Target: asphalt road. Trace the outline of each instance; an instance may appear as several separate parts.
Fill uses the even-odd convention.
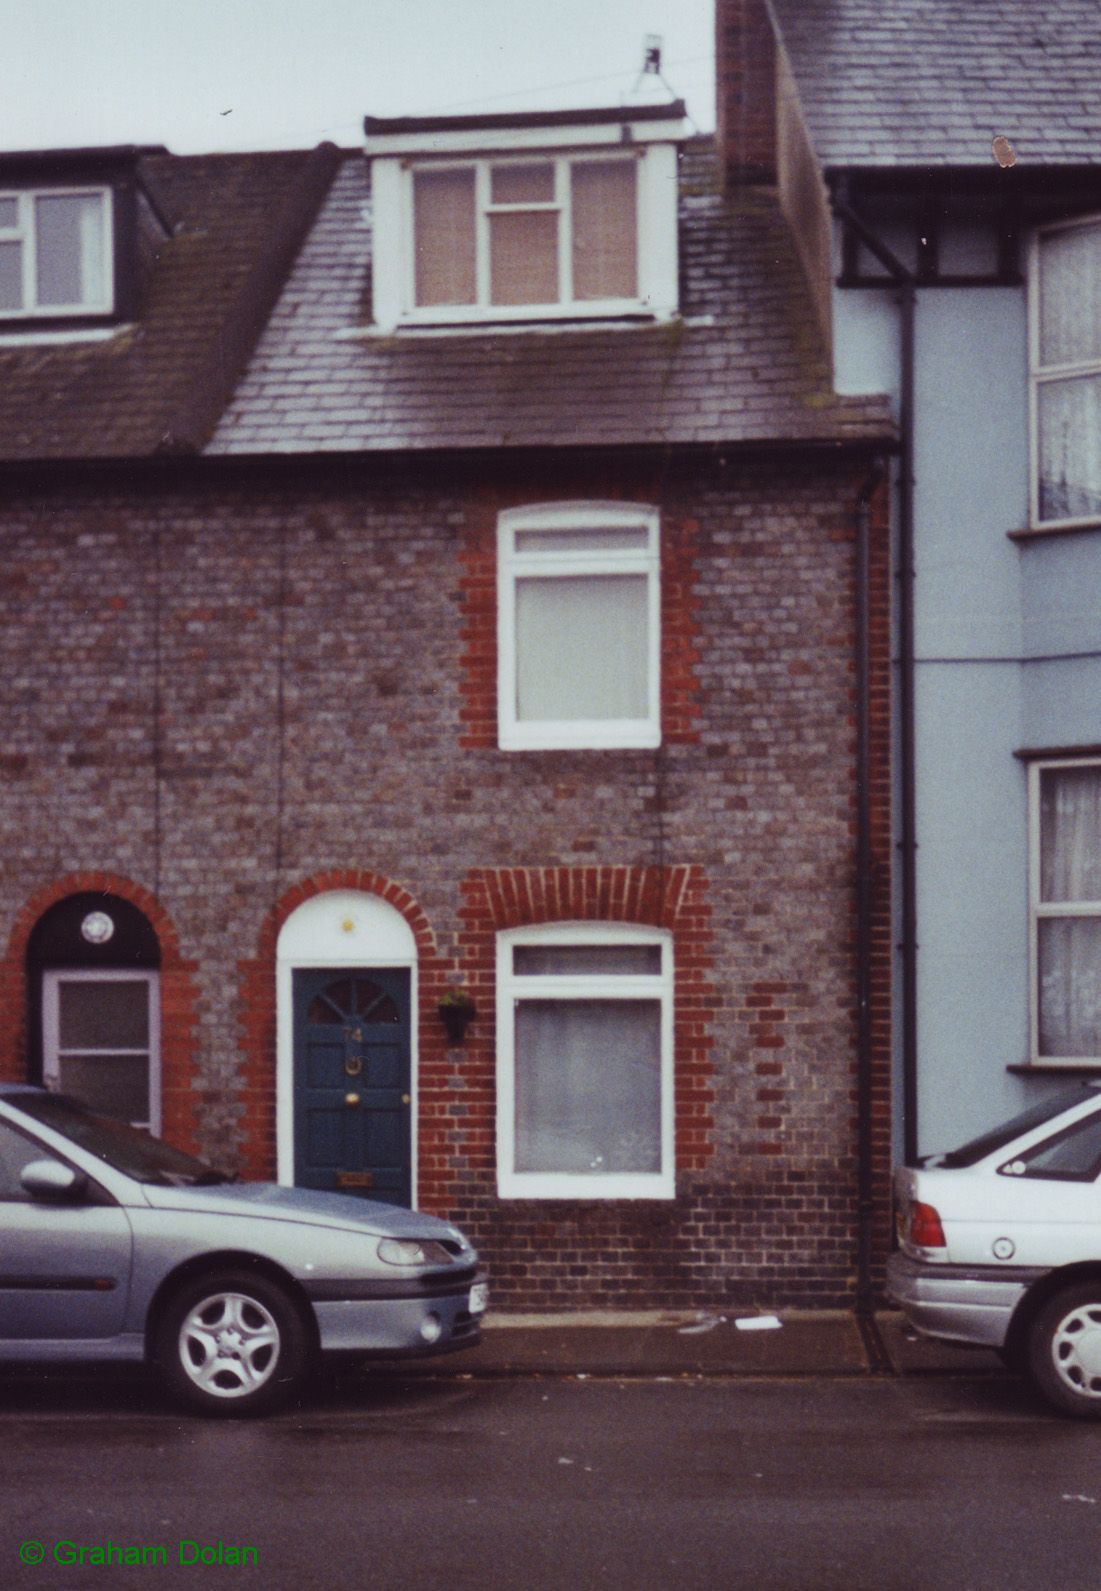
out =
[[[1008,1377],[735,1381],[467,1380],[370,1381],[354,1377],[287,1414],[263,1422],[219,1423],[179,1418],[142,1385],[123,1378],[37,1382],[22,1376],[0,1379],[0,1585],[41,1588],[151,1586],[438,1588],[753,1588],[866,1591],[1101,1585],[1101,1428],[1061,1420]],[[245,1555],[245,1565],[200,1561],[218,1542]],[[43,1563],[20,1565],[20,1544],[41,1544]],[[94,1561],[112,1555],[145,1549],[145,1564]]]

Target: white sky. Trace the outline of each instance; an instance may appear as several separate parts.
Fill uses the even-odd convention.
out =
[[[631,89],[640,68],[645,33],[663,36],[663,72],[702,131],[714,127],[712,0],[415,0],[0,0],[4,91],[0,98],[0,150],[162,142],[177,153],[310,146],[324,139],[353,147],[362,137],[362,116],[494,111],[616,104]]]

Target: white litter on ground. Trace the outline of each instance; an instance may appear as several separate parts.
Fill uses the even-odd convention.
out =
[[[781,1319],[774,1315],[759,1315],[761,1316],[737,1318],[734,1322],[736,1328],[743,1331],[780,1329],[782,1325]]]

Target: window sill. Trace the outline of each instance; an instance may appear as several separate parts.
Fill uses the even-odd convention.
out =
[[[341,328],[332,334],[334,341],[410,340],[533,334],[556,335],[616,331],[635,331],[659,326],[712,327],[717,323],[714,315],[682,317],[674,313],[662,315],[651,312],[635,312],[616,316],[545,318],[534,317],[520,320],[482,320],[461,322],[402,323],[394,327],[383,327],[375,323]]]
[[[1006,1067],[1007,1072],[1019,1076],[1038,1076],[1042,1077],[1073,1076],[1077,1075],[1090,1076],[1101,1074],[1101,1060],[1094,1062],[1043,1062],[1012,1064]]]
[[[1037,527],[1027,527],[1007,532],[1007,536],[1011,541],[1024,542],[1039,541],[1054,537],[1101,531],[1101,518]]]
[[[61,328],[55,324],[29,327],[19,322],[5,322],[0,319],[0,347],[62,345],[108,341],[131,328],[127,325],[116,322],[107,325],[68,325]]]
[[[498,1186],[498,1198],[502,1201],[537,1203],[542,1204],[572,1202],[600,1206],[612,1203],[668,1202],[675,1198],[675,1189],[671,1187],[634,1192],[609,1190],[597,1192],[581,1188],[565,1188],[553,1191],[543,1189],[539,1191]]]

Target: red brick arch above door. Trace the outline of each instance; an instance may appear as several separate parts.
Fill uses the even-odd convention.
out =
[[[242,1107],[241,1173],[247,1177],[275,1179],[278,1165],[277,1124],[277,953],[280,931],[293,913],[307,902],[321,896],[346,891],[377,897],[395,910],[406,922],[415,942],[417,974],[420,1129],[423,1134],[424,1098],[441,1085],[438,1076],[446,1046],[434,1015],[439,1000],[447,988],[452,968],[438,953],[435,934],[426,914],[407,887],[381,874],[360,869],[330,869],[292,885],[284,892],[263,922],[256,956],[239,964],[240,1012],[239,1047],[242,1061],[238,1097]],[[422,1178],[425,1149],[422,1135]]]

